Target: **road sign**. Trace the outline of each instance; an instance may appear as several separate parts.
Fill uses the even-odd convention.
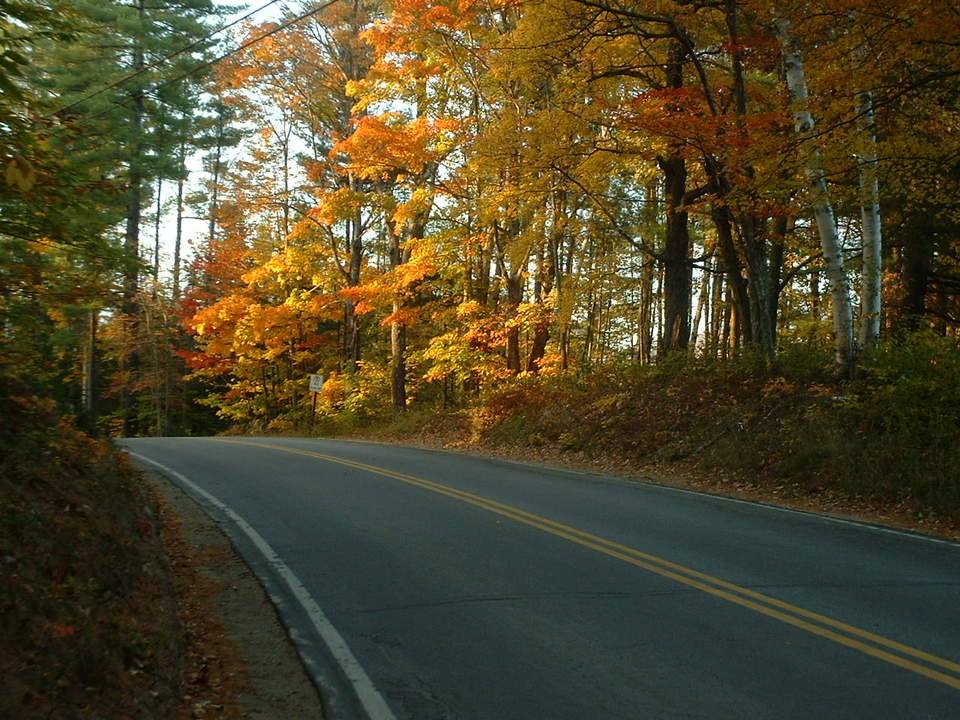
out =
[[[312,392],[321,392],[324,384],[324,379],[323,375],[319,374],[310,374],[309,379],[309,390]]]

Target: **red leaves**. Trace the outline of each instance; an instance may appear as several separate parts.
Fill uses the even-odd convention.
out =
[[[60,639],[73,635],[77,632],[77,628],[72,625],[61,625],[53,623],[46,623],[46,627],[51,636]]]

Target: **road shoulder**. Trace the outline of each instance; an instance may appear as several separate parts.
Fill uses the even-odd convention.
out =
[[[310,719],[323,717],[321,701],[261,585],[214,522],[189,496],[160,474],[146,469],[143,474],[157,497],[165,548],[168,556],[182,618],[190,643],[184,691],[184,713],[187,718],[238,717],[266,720]]]

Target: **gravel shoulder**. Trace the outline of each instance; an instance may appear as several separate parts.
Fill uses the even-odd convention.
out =
[[[160,474],[145,469],[144,476],[157,497],[162,537],[176,590],[180,617],[189,637],[180,718],[253,718],[257,720],[323,719],[322,702],[261,585],[214,522],[191,498]]]

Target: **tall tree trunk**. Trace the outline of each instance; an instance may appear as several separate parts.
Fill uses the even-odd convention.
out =
[[[158,176],[156,187],[156,204],[154,222],[154,235],[153,260],[151,270],[153,285],[151,292],[152,297],[156,298],[158,290],[158,281],[160,261],[160,231],[162,208],[162,196],[163,178]]]
[[[215,151],[211,182],[211,191],[209,207],[208,234],[208,243],[212,245],[215,239],[216,225],[216,219],[219,203],[219,186],[222,167],[222,157],[225,129],[224,111],[222,107],[217,117],[217,130]]]
[[[662,289],[664,306],[662,332],[663,340],[658,354],[661,356],[673,350],[683,350],[688,346],[690,330],[689,318],[691,299],[691,271],[689,259],[690,247],[687,212],[681,209],[686,191],[686,169],[683,158],[675,157],[660,162],[660,166],[664,173],[666,222],[663,261],[664,276]]]
[[[712,280],[712,294],[710,304],[711,311],[710,318],[710,337],[708,349],[709,356],[715,359],[718,355],[723,318],[725,311],[724,295],[725,291],[724,274],[722,273],[723,263],[718,256],[714,261],[715,274]]]
[[[494,221],[492,228],[498,271],[506,288],[506,305],[504,316],[506,327],[506,366],[510,372],[517,374],[521,372],[520,326],[516,319],[517,313],[523,299],[524,283],[524,273],[529,255],[529,251],[524,257],[508,258],[507,253],[510,244],[518,239],[520,232],[520,222],[512,218],[504,229],[498,221]]]
[[[751,305],[748,284],[741,271],[740,257],[733,236],[733,222],[728,207],[715,207],[710,211],[716,229],[727,278],[727,283],[732,300],[736,307],[737,322],[736,327],[738,333],[745,341],[754,342],[754,333],[751,312]]]
[[[858,113],[860,117],[860,129],[862,148],[859,160],[859,180],[861,204],[862,260],[859,342],[861,347],[867,347],[876,341],[880,334],[882,259],[882,237],[877,170],[878,159],[874,126],[873,98],[871,92],[861,92],[858,96]]]
[[[638,348],[638,359],[641,365],[649,365],[652,361],[653,329],[654,320],[653,316],[654,302],[653,292],[654,270],[654,261],[653,257],[648,257],[642,262],[640,281],[640,304],[638,328],[639,337]]]
[[[832,204],[830,198],[825,174],[819,149],[815,146],[809,151],[806,163],[806,170],[812,196],[811,201],[830,287],[834,324],[834,357],[838,372],[842,376],[848,376],[853,372],[855,359],[852,310],[845,267]],[[777,33],[781,45],[786,74],[787,86],[794,108],[795,133],[800,141],[811,142],[814,136],[815,123],[808,105],[808,93],[802,60],[789,30],[789,21],[782,19],[777,22]]]
[[[690,350],[696,353],[696,348],[700,324],[705,314],[709,319],[708,300],[710,293],[711,259],[707,258],[704,262],[696,309],[693,321],[691,325]],[[707,326],[704,331],[705,341],[709,335],[709,320],[707,320]]]
[[[552,195],[552,213],[551,232],[545,247],[540,245],[537,252],[536,284],[534,298],[539,310],[533,329],[533,335],[526,370],[531,373],[539,372],[549,339],[554,316],[554,312],[545,305],[558,280],[562,280],[562,271],[559,260],[559,254],[565,232],[566,194],[559,189]]]
[[[344,343],[342,357],[344,369],[351,376],[357,371],[360,358],[359,323],[359,318],[356,312],[356,305],[352,298],[347,298],[344,303]],[[347,238],[349,257],[349,265],[347,283],[348,287],[355,287],[359,285],[364,249],[362,235],[362,218],[359,209],[354,218],[348,223]],[[352,188],[356,187],[356,181],[350,177],[350,184]]]
[[[815,270],[810,273],[810,293],[811,315],[813,319],[819,321],[821,318],[821,301],[820,278],[820,273]]]
[[[290,202],[290,173],[289,162],[290,140],[290,131],[285,124],[285,136],[282,140],[282,149],[283,165],[282,169],[283,177],[282,225],[281,230],[283,237],[283,247],[286,251],[289,243],[291,203]]]
[[[180,292],[181,259],[183,227],[184,189],[186,176],[185,153],[185,143],[181,141],[178,158],[179,162],[177,188],[176,222],[172,277],[172,296],[174,304],[179,302]]]
[[[724,307],[720,348],[720,358],[724,360],[728,359],[731,355],[731,351],[738,333],[736,326],[740,323],[736,322],[737,307],[733,297],[733,290],[731,284],[727,281],[726,286],[727,295]]]
[[[768,268],[769,272],[768,292],[766,309],[772,342],[776,346],[778,335],[779,301],[780,297],[783,266],[786,249],[786,236],[792,230],[793,220],[787,217],[781,217],[776,220],[776,228],[770,243]]]
[[[87,325],[84,340],[81,375],[82,379],[81,384],[82,408],[84,413],[91,422],[94,418],[96,409],[96,340],[98,325],[98,312],[91,308],[87,313]]]
[[[506,336],[506,359],[507,369],[515,374],[521,372],[520,330],[520,326],[517,322],[513,321],[516,314],[516,310],[522,301],[523,293],[523,277],[509,272],[506,279],[508,308],[508,324]]]
[[[687,180],[686,160],[678,154],[658,159],[664,178],[665,240],[663,256],[664,278],[662,290],[664,299],[662,342],[657,355],[662,356],[671,351],[685,349],[689,344],[691,291],[690,241],[688,225],[688,213],[684,208]],[[686,50],[676,41],[670,50],[666,71],[667,87],[678,89],[683,88],[683,60]]]
[[[391,335],[391,398],[394,411],[400,414],[406,410],[407,402],[406,379],[406,363],[407,329],[403,323],[394,320],[390,325]],[[396,298],[393,302],[393,313],[398,312],[401,308],[401,302]]]
[[[124,251],[127,263],[123,276],[121,312],[126,346],[123,350],[120,365],[122,380],[119,396],[120,414],[123,424],[123,431],[126,436],[136,435],[137,425],[133,410],[132,395],[132,383],[140,368],[140,356],[135,342],[139,323],[139,307],[140,233],[142,190],[144,179],[142,164],[144,150],[143,135],[143,123],[145,111],[145,101],[143,89],[136,89],[132,94],[128,167],[128,184],[124,239]],[[143,49],[138,40],[134,49],[132,67],[135,72],[142,72],[145,66]],[[138,15],[142,25],[145,17],[145,0],[138,0]]]
[[[933,265],[934,251],[933,243],[928,233],[914,230],[907,238],[902,251],[902,271],[903,293],[900,301],[903,327],[908,330],[916,330],[921,328],[928,309],[928,297]]]
[[[154,437],[160,437],[164,434],[163,399],[161,382],[160,355],[157,334],[153,317],[154,309],[149,301],[144,303],[144,311],[146,340],[150,348],[152,365],[150,370],[151,376],[151,387],[154,412]]]
[[[398,290],[393,300],[392,309],[394,317],[390,322],[391,344],[391,396],[393,408],[396,413],[405,412],[407,405],[406,372],[407,329],[405,323],[397,316],[403,308],[403,302]],[[393,221],[387,220],[387,227],[390,237],[390,269],[395,270],[401,265],[409,261],[412,249],[404,244],[404,232],[399,229]],[[424,225],[420,223],[408,223],[408,241],[414,238],[421,238],[424,231]]]

